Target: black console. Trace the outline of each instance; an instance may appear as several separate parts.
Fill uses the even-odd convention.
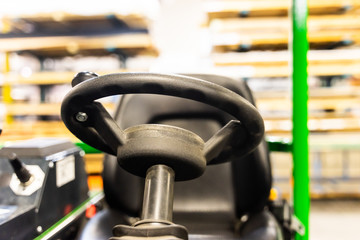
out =
[[[37,237],[73,210],[88,198],[87,176],[85,171],[83,159],[83,151],[67,140],[42,138],[17,142],[4,146],[0,151],[0,239],[32,239]],[[58,231],[54,237],[63,239],[75,234],[81,219],[75,219],[65,228]]]

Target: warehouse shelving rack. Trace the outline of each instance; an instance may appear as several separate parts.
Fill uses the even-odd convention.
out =
[[[275,151],[292,152],[293,156],[294,164],[293,178],[294,182],[294,190],[293,194],[295,214],[305,227],[306,231],[303,236],[297,235],[296,239],[308,240],[309,236],[309,211],[310,205],[309,182],[309,170],[308,129],[307,125],[308,115],[307,105],[308,99],[307,74],[307,54],[308,50],[307,29],[307,4],[306,0],[292,0],[293,5],[292,7],[293,41],[292,45],[293,71],[293,132],[293,142],[269,139],[270,150]],[[86,201],[82,207],[73,211],[47,231],[35,239],[46,239],[53,230],[56,231],[56,226],[66,222],[66,219],[71,217],[79,211],[83,211],[85,206],[90,202]],[[76,143],[87,153],[99,153],[99,151],[82,143]],[[4,94],[3,98],[6,98],[6,94]]]

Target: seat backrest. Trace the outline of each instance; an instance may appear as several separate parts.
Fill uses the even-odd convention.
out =
[[[204,175],[197,179],[184,182],[176,182],[175,186],[174,207],[174,220],[183,218],[196,220],[196,216],[201,218],[200,220],[211,220],[213,215],[220,222],[224,222],[221,217],[228,219],[237,218],[246,213],[256,212],[263,209],[267,201],[271,186],[271,170],[268,151],[264,141],[256,150],[246,157],[232,162],[207,167]],[[173,97],[148,94],[141,94],[137,95],[125,95],[120,101],[115,116],[116,121],[124,129],[131,126],[148,123],[168,124],[184,128],[194,132],[206,141],[233,117],[228,114],[208,105],[190,100]],[[116,157],[105,156],[103,175],[105,196],[110,206],[120,210],[132,216],[138,216],[141,210],[144,184],[144,179],[137,177],[126,172],[117,165]],[[254,100],[249,88],[244,81],[213,75],[187,74],[187,75],[203,79],[223,86],[239,94],[254,104]]]

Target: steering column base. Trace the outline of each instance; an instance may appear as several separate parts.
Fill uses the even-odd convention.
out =
[[[188,240],[188,234],[187,230],[184,226],[173,224],[168,225],[158,224],[149,224],[151,225],[133,227],[135,226],[118,225],[113,228],[113,234],[114,236],[109,239],[112,240],[135,240],[133,239],[144,240],[158,239],[165,240]]]
[[[172,223],[174,189],[175,172],[169,166],[158,164],[160,165],[155,165],[149,168],[146,175],[145,184],[143,203],[143,207],[140,221],[136,222],[133,226],[120,225],[114,226],[113,233],[114,237],[110,238],[111,240],[142,239],[181,240],[188,240],[188,234],[187,229],[183,226]]]

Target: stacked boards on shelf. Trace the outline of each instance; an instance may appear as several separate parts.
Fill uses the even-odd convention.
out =
[[[360,52],[360,0],[308,0],[309,13],[307,26],[309,46],[308,58],[309,114],[308,126],[310,131],[310,161],[311,193],[312,198],[337,197],[359,197],[360,157]],[[265,128],[268,136],[290,136],[292,128],[292,111],[291,80],[292,70],[290,47],[292,26],[290,15],[292,1],[284,0],[265,1],[261,0],[232,0],[214,1],[210,0],[205,5],[208,18],[207,24],[212,42],[212,50],[211,59],[214,66],[220,72],[242,77],[254,91],[258,107],[265,121]],[[290,153],[273,153],[274,186],[282,189],[282,193],[291,194],[292,161]]]
[[[288,93],[290,88],[291,66],[291,56],[288,50],[291,33],[291,22],[289,15],[291,1],[283,0],[267,1],[257,0],[251,1],[243,0],[235,1],[228,0],[224,1],[209,1],[205,6],[208,17],[208,25],[212,41],[213,51],[211,58],[215,68],[222,72],[230,72],[247,80],[257,96],[257,103],[260,110],[264,115],[268,133],[290,132],[291,128],[291,97]],[[359,92],[360,78],[360,0],[333,0],[329,1],[321,0],[311,0],[307,3],[309,8],[308,29],[308,37],[310,48],[308,55],[308,64],[310,99],[309,101],[310,117],[309,127],[311,131],[360,131],[359,103],[360,99],[359,94],[351,94]],[[319,91],[323,93],[320,97],[313,93]],[[266,87],[271,91],[266,91]]]
[[[127,71],[128,60],[143,56],[153,58],[157,57],[157,52],[148,33],[148,22],[147,17],[135,14],[123,15],[115,14],[87,15],[78,15],[61,12],[43,14],[12,16],[5,16],[1,19],[3,28],[0,37],[0,51],[5,56],[2,62],[3,70],[1,76],[3,105],[2,110],[5,116],[3,120],[6,124],[2,141],[7,140],[7,129],[14,131],[18,124],[27,121],[36,125],[38,120],[46,130],[45,124],[49,124],[50,128],[55,128],[54,121],[60,125],[60,103],[70,86],[71,81],[77,71],[92,71],[102,74],[123,71]],[[110,99],[106,103],[109,108],[113,108],[114,100]],[[132,71],[143,71],[147,68],[140,67]],[[34,85],[40,90],[34,91]],[[27,92],[21,96],[22,92]]]
[[[65,127],[60,118],[60,107],[62,99],[69,89],[71,81],[78,71],[91,71],[102,74],[125,71],[130,67],[132,71],[147,71],[147,65],[129,65],[129,61],[133,62],[138,58],[155,59],[158,53],[152,42],[148,32],[149,24],[146,16],[135,14],[121,15],[112,13],[96,15],[79,15],[62,12],[42,13],[33,15],[5,16],[1,19],[0,52],[4,57],[0,62],[3,67],[0,75],[2,92],[2,103],[0,108],[3,118],[1,142],[21,140],[37,137],[50,137],[70,139],[74,142],[79,142]],[[96,154],[86,155],[86,167],[89,174],[97,174],[101,172],[102,166],[102,155]],[[111,98],[103,102],[108,111],[112,112],[117,99]]]
[[[133,54],[141,52],[156,54],[156,50],[153,46],[148,33],[148,24],[145,16],[133,15],[128,15],[124,16],[115,14],[91,15],[76,15],[59,12],[50,14],[42,14],[27,16],[16,16],[4,17],[2,20],[4,26],[7,26],[0,36],[0,51],[6,52],[19,51],[30,51],[44,55],[54,55],[58,54],[65,55],[73,55],[79,53],[87,53],[92,55],[98,52],[102,53],[107,52],[115,52],[120,50],[126,53]]]

